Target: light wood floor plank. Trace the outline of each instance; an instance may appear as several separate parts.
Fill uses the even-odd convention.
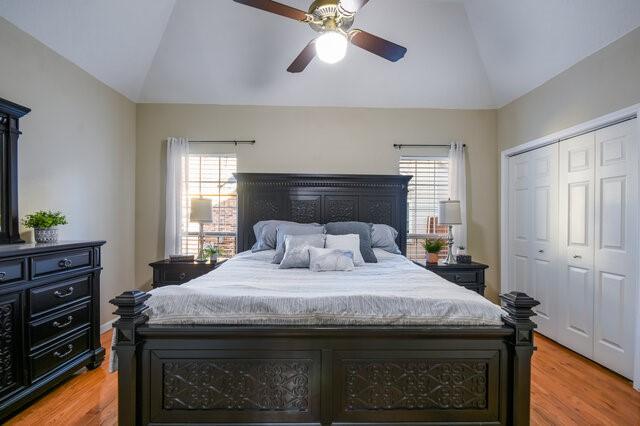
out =
[[[640,392],[634,391],[629,381],[618,375],[540,335],[536,335],[537,351],[534,355],[532,366],[532,396],[531,425],[549,426],[564,425],[597,425],[640,426]],[[117,374],[108,374],[106,361],[100,368],[77,374],[10,420],[7,425],[99,425],[112,426],[117,424]],[[107,358],[110,351],[111,331],[102,335],[102,344],[107,350]]]

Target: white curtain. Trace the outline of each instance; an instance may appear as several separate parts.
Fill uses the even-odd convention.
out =
[[[454,243],[456,247],[462,246],[467,248],[467,213],[466,190],[465,152],[463,143],[455,142],[451,144],[449,152],[449,177],[448,175],[449,196],[451,200],[459,200],[460,202],[462,225],[457,225],[453,227]]]
[[[189,149],[188,138],[174,138],[172,137],[167,139],[166,197],[165,244],[165,257],[175,254],[181,254],[181,242],[183,234],[187,231],[182,219],[182,197],[186,190],[186,183],[183,177],[187,175],[188,169],[188,161],[184,161],[188,157]]]

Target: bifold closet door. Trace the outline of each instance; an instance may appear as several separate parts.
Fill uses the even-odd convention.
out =
[[[558,331],[558,342],[588,357],[593,358],[594,298],[594,215],[595,133],[590,133],[559,142],[559,191],[560,273],[558,279],[560,325]]]
[[[557,192],[558,148],[555,144],[509,158],[509,179],[510,183],[509,194],[509,278],[512,289],[525,292],[542,303],[534,309],[537,315],[533,320],[538,324],[538,332],[555,339],[558,320],[556,316],[557,284]]]
[[[633,376],[634,330],[637,283],[636,274],[637,260],[637,204],[638,180],[637,141],[635,141],[637,118],[595,132],[595,220],[594,239],[595,243],[594,272],[595,285],[594,338],[594,360],[627,377]]]

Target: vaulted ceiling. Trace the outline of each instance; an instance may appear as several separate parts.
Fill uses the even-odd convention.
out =
[[[161,102],[260,105],[471,108],[491,108],[500,107],[526,93],[632,30],[640,26],[640,0],[372,0],[357,14],[355,26],[408,47],[408,54],[397,63],[390,63],[351,45],[343,62],[330,66],[316,60],[301,74],[287,74],[286,68],[315,33],[306,25],[225,0],[0,0],[0,15],[103,82],[136,102]],[[311,0],[279,0],[301,9],[307,9]]]

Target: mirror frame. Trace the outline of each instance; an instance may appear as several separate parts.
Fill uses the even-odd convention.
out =
[[[30,109],[7,100],[0,98],[0,131],[3,142],[0,147],[0,219],[1,226],[0,233],[0,244],[6,244],[25,243],[20,237],[19,228],[18,197],[18,139],[21,133],[19,123],[20,118],[29,113]]]

